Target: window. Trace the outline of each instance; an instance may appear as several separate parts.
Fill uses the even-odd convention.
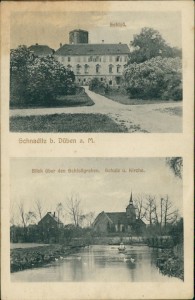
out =
[[[120,60],[120,56],[117,56],[116,58],[116,62],[119,62]]]
[[[72,68],[72,67],[69,63],[67,66],[68,70],[70,70],[71,72]]]
[[[96,73],[100,73],[100,65],[98,63],[96,66]]]
[[[124,61],[127,62],[127,56],[125,56]]]
[[[85,64],[84,66],[84,70],[85,74],[88,74],[89,69],[89,65]]]
[[[101,76],[101,81],[103,81],[103,78]]]
[[[76,73],[78,74],[82,73],[80,72],[81,70],[81,66],[78,64],[76,67]]]
[[[109,73],[113,73],[113,65],[109,65]]]
[[[119,65],[117,65],[117,73],[120,73],[121,71],[121,66]]]
[[[109,85],[112,85],[112,80],[110,80],[109,83]]]
[[[94,61],[93,60],[93,56],[91,56],[88,58],[88,62]]]
[[[71,57],[68,57],[68,62],[72,61],[71,60]]]

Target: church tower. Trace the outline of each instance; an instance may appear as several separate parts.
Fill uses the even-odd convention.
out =
[[[128,222],[128,225],[131,225],[135,223],[136,219],[136,213],[134,205],[133,206],[132,191],[131,194],[128,206],[126,208],[126,214]]]

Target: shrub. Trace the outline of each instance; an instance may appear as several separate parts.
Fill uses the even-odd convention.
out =
[[[75,94],[76,88],[74,83],[75,77],[73,72],[68,70],[61,64],[52,56],[40,57],[35,56],[26,46],[20,46],[16,49],[11,49],[10,66],[10,100],[11,104],[19,102],[31,102],[48,101],[55,100],[57,95],[64,95]]]
[[[99,93],[104,94],[106,93],[107,86],[97,78],[93,78],[90,82],[89,86],[89,90]]]
[[[128,92],[131,98],[154,99],[158,99],[167,100],[171,99],[176,100],[182,100],[182,81],[181,62],[181,58],[168,58],[156,57],[149,60],[139,64],[135,63],[128,65],[124,73],[125,85]]]

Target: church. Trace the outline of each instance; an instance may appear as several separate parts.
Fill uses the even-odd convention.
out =
[[[102,211],[96,218],[93,224],[93,227],[96,232],[101,234],[102,233],[106,234],[109,233],[114,233],[114,232],[118,233],[120,232],[132,234],[141,234],[147,225],[140,219],[139,220],[136,216],[136,209],[133,203],[133,201],[132,192],[131,194],[128,206],[126,208],[126,212],[106,212]]]

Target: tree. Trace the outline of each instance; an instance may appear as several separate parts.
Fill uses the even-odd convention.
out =
[[[38,219],[41,220],[43,216],[44,212],[43,214],[44,211],[42,203],[38,198],[37,200],[35,200],[34,208],[36,212],[37,213],[35,213]]]
[[[128,65],[124,72],[124,85],[128,93],[131,98],[152,99],[158,99],[167,100],[171,99],[176,100],[182,100],[182,66],[180,58],[163,58],[159,56],[141,63],[134,63]]]
[[[25,213],[26,223],[26,225],[35,224],[37,218],[35,213],[33,211],[29,211],[26,215]]]
[[[154,218],[155,208],[156,210],[155,205],[155,196],[151,195],[147,195],[146,198],[146,204],[145,209],[144,216],[147,221],[149,221],[150,227],[154,222]]]
[[[143,219],[145,215],[144,200],[145,198],[143,194],[138,194],[135,198],[134,200],[136,211],[137,218],[142,220]]]
[[[71,197],[67,199],[67,207],[68,213],[75,226],[79,226],[80,217],[82,214],[80,205],[81,203],[80,199],[77,197],[79,196],[71,195]]]
[[[57,204],[56,209],[58,216],[58,220],[60,220],[61,214],[64,208],[62,203],[61,202]]]
[[[75,77],[73,72],[67,69],[52,56],[52,55],[44,57],[38,57],[31,52],[26,46],[20,46],[16,49],[12,49],[10,56],[10,99],[11,105],[20,102],[27,104],[33,102],[33,103],[42,101],[47,102],[56,100],[57,95],[75,94],[75,87],[74,83]]]
[[[178,217],[178,209],[175,209],[167,194],[167,196],[162,199],[162,209],[163,223],[165,231],[166,232],[167,223],[168,224],[173,224],[177,221]]]
[[[158,31],[152,28],[150,28],[144,27],[146,28],[142,28],[140,33],[135,35],[134,36],[133,40],[130,44],[133,50],[131,54],[130,53],[129,63],[141,63],[145,61],[158,56],[165,57],[181,57],[181,50],[175,47],[173,48],[169,46]]]
[[[182,178],[183,166],[183,161],[182,157],[172,157],[170,158],[166,158],[166,163],[172,171],[176,177],[180,178],[180,179]]]

